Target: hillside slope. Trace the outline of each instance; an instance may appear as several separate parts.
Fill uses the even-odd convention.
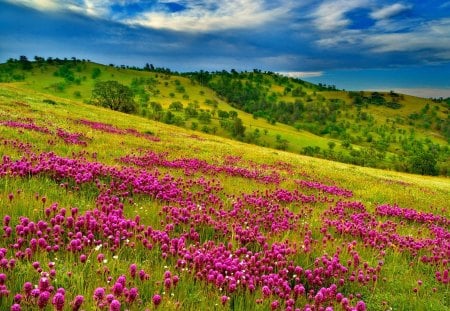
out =
[[[259,145],[347,163],[431,175],[448,175],[450,171],[450,126],[449,103],[443,99],[431,100],[393,93],[365,92],[349,92],[337,90],[333,86],[316,85],[297,79],[288,78],[269,72],[217,72],[173,73],[169,70],[148,67],[147,69],[107,66],[77,59],[67,60],[45,60],[38,58],[35,62],[12,60],[0,66],[0,81],[21,81],[17,86],[62,98],[78,100],[86,103],[94,101],[92,95],[98,82],[114,80],[130,88],[137,106],[136,114],[158,121]]]
[[[339,310],[445,310],[450,308],[448,267],[450,216],[450,183],[448,178],[421,176],[360,167],[283,152],[205,134],[47,94],[7,83],[0,85],[0,201],[3,223],[0,251],[1,275],[0,310],[34,310],[38,308],[64,310],[75,309],[160,310],[275,310],[313,307]]]

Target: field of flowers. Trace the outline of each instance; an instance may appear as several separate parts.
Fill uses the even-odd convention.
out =
[[[269,150],[189,132],[94,107],[68,102],[49,107],[35,94],[26,96],[10,89],[0,89],[0,203],[2,220],[0,247],[0,310],[325,310],[450,310],[450,212],[449,208],[450,182],[444,178],[420,177],[353,167]]]

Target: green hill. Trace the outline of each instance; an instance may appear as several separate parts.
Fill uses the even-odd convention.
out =
[[[79,84],[68,83],[63,91],[45,89],[62,78],[52,76],[58,67],[48,67],[41,72],[35,68],[20,82],[0,83],[0,200],[2,223],[0,249],[0,310],[7,310],[274,310],[314,308],[328,310],[445,310],[450,309],[448,265],[450,215],[448,201],[450,186],[448,178],[415,175],[350,165],[257,146],[114,111],[84,103],[94,82],[89,78]],[[175,78],[206,109],[205,99],[216,99],[223,111],[234,109],[212,91],[197,84],[190,88],[189,78],[171,75],[166,87],[161,73],[132,71],[101,66],[101,73],[128,84],[137,76],[161,78],[160,101],[169,106],[172,100],[169,94],[176,87]],[[289,125],[271,124],[238,110],[247,127],[251,121],[260,122],[272,132],[291,134]],[[310,135],[310,141],[329,140],[300,130],[299,135]],[[87,73],[99,65],[85,63]],[[73,93],[80,90],[81,98]]]
[[[430,100],[396,93],[364,92],[349,92],[338,90],[331,86],[316,85],[297,79],[288,78],[274,73],[255,70],[251,72],[214,72],[174,73],[167,69],[149,66],[138,68],[107,66],[73,58],[66,60],[37,58],[32,62],[25,59],[11,60],[0,66],[0,81],[14,83],[18,87],[39,92],[53,98],[57,102],[59,98],[71,99],[88,103],[92,102],[92,92],[99,81],[117,81],[131,89],[136,105],[135,113],[150,119],[224,137],[301,154],[354,164],[416,173],[449,175],[450,169],[450,151],[448,143],[450,136],[449,103],[442,99]]]

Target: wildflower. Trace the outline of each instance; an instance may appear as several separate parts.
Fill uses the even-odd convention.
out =
[[[96,288],[94,292],[94,300],[101,301],[105,296],[105,289],[101,287],[97,288]]]
[[[81,307],[82,304],[84,300],[84,297],[81,295],[77,295],[74,300],[71,304],[72,308],[72,311],[78,311]]]
[[[65,299],[65,297],[63,293],[57,292],[53,298],[52,303],[57,311],[62,311],[64,307]]]
[[[112,300],[110,305],[110,309],[108,310],[113,311],[120,311],[121,305],[119,301],[117,300]]]
[[[225,295],[223,296],[221,296],[221,301],[222,305],[225,305],[226,303],[229,299],[229,297]]]
[[[136,264],[131,264],[129,268],[131,277],[134,278],[136,277],[137,268]]]
[[[359,311],[366,311],[366,306],[364,302],[362,301],[358,301],[357,305],[356,306],[356,310]]]
[[[37,304],[40,309],[44,309],[48,302],[50,298],[50,293],[48,291],[44,291],[39,294],[39,295]]]
[[[22,310],[20,304],[16,303],[12,305],[10,309],[12,311],[20,311]]]
[[[159,306],[162,300],[160,295],[156,294],[152,297],[153,304],[154,304],[157,308],[158,304]]]
[[[271,291],[268,286],[263,286],[262,288],[262,292],[265,297],[269,297],[271,295]]]
[[[131,303],[136,300],[136,299],[138,295],[138,289],[133,287],[132,289],[131,287],[128,293],[128,302]]]

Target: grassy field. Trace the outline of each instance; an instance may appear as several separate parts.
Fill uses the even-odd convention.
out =
[[[230,75],[226,78],[244,85],[251,85],[265,95],[257,101],[272,99],[276,106],[286,103],[302,103],[304,111],[296,116],[297,122],[277,122],[268,116],[257,117],[258,113],[265,114],[270,112],[246,110],[227,100],[226,96],[219,96],[208,83],[200,83],[194,75],[155,71],[146,71],[120,66],[107,66],[86,61],[75,61],[67,60],[60,63],[52,62],[35,63],[30,70],[20,70],[20,63],[0,64],[0,80],[8,81],[14,74],[22,76],[22,82],[14,82],[9,85],[39,93],[58,102],[60,98],[90,103],[96,82],[114,80],[132,88],[138,105],[137,114],[151,119],[170,123],[163,118],[170,112],[175,116],[180,127],[194,129],[198,132],[209,132],[221,137],[236,139],[259,145],[348,163],[408,172],[415,171],[410,159],[418,154],[431,152],[437,161],[435,173],[446,176],[450,171],[448,136],[448,104],[402,94],[379,93],[386,102],[394,101],[400,106],[396,110],[383,105],[365,104],[357,107],[349,92],[329,89],[298,80],[284,78],[270,73],[253,72]],[[245,128],[245,135],[233,135],[218,116],[219,111],[236,111]],[[188,117],[184,110],[191,105],[197,111],[205,111],[211,115],[211,121],[204,122],[196,117]],[[372,92],[354,92],[366,100],[371,98]],[[180,103],[184,109],[175,111],[169,107],[174,102]],[[221,79],[220,72],[211,75],[213,84]],[[336,112],[331,109],[337,101],[340,107]],[[160,105],[162,111],[154,111],[153,104]],[[284,112],[288,118],[291,113]]]
[[[42,89],[47,83],[42,81],[42,85],[0,84],[0,202],[3,225],[0,246],[0,310],[10,310],[269,310],[448,310],[450,298],[448,267],[450,247],[450,183],[448,178],[421,176],[354,166],[251,145],[85,104],[82,99],[45,94]],[[291,138],[318,140],[306,132],[302,138]],[[53,99],[57,104],[50,104],[44,99]],[[286,136],[292,131],[286,126]]]

